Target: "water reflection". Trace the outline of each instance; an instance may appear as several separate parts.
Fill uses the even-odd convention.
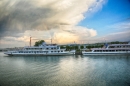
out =
[[[31,85],[35,86],[36,85],[41,86],[45,85],[50,86],[95,86],[128,86],[130,85],[129,81],[130,82],[130,56],[83,56],[79,55],[65,56],[17,56],[13,57],[5,56],[1,53],[0,54],[0,85],[5,86],[27,85]]]

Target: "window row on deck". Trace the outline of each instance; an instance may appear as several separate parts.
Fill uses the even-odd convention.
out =
[[[25,48],[25,50],[37,50],[48,49],[46,50],[51,49],[59,49],[57,48]]]
[[[94,50],[94,52],[113,52],[126,51],[130,51],[130,50]]]
[[[127,46],[109,46],[109,48],[130,48],[130,45],[125,45]]]
[[[13,53],[49,53],[47,52],[53,53],[57,53],[62,52],[64,51],[17,51],[19,52],[15,51],[17,52],[14,51]]]

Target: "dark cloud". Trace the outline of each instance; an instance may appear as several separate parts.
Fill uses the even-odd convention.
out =
[[[26,0],[24,1],[19,1],[15,2],[13,6],[10,6],[11,1],[8,1],[2,4],[0,7],[3,7],[1,8],[0,9],[0,35],[1,37],[6,35],[7,36],[12,36],[17,34],[22,33],[27,30],[44,29],[49,29],[49,27],[47,26],[49,26],[48,22],[42,22],[48,18],[50,16],[52,16],[54,12],[53,11],[52,9],[45,7],[41,8],[43,7],[37,7],[30,2],[29,2]],[[40,27],[38,26],[42,25],[42,27]],[[5,8],[4,10],[2,9]]]
[[[62,31],[68,32],[74,34],[77,32],[74,30],[64,30]]]
[[[101,8],[100,6],[91,6],[96,4],[101,5],[104,3],[103,0],[80,0],[82,1],[76,0],[1,0],[0,3],[0,37],[8,36],[12,37],[18,37],[24,35],[26,35],[22,33],[30,34],[29,31],[33,31],[34,32],[37,30],[49,30],[52,37],[54,34],[54,33],[55,30],[52,30],[52,33],[50,29],[57,29],[57,31],[57,32],[59,31],[58,29],[67,30],[69,29],[70,30],[66,32],[78,34],[78,32],[71,31],[76,28],[75,27],[83,29],[85,29],[77,26],[76,26],[80,21],[84,19],[84,13],[86,13],[90,7],[96,8],[97,8],[97,10]],[[94,33],[95,35],[95,31],[90,29],[91,30],[89,30],[85,28],[87,31],[85,32],[90,34],[90,36]],[[86,2],[90,1],[89,2],[89,3]],[[81,32],[80,30],[79,32]]]

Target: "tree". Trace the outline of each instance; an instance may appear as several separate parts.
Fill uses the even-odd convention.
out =
[[[82,49],[85,47],[83,45],[79,47]]]
[[[65,47],[64,46],[60,46],[61,49],[65,49]]]
[[[87,46],[85,47],[89,49],[91,48],[91,45],[89,45]]]
[[[75,49],[78,50],[78,46],[76,44]]]
[[[46,41],[43,40],[38,40],[40,41],[36,41],[34,46],[38,46],[42,44],[42,43]]]
[[[66,46],[66,50],[70,50],[70,46]]]
[[[116,42],[111,42],[111,44],[119,44],[121,42],[118,41],[114,41]]]

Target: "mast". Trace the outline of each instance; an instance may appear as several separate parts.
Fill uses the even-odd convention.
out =
[[[33,37],[30,37],[30,48],[31,46],[31,38]]]
[[[51,45],[52,43],[52,37],[51,39]]]

